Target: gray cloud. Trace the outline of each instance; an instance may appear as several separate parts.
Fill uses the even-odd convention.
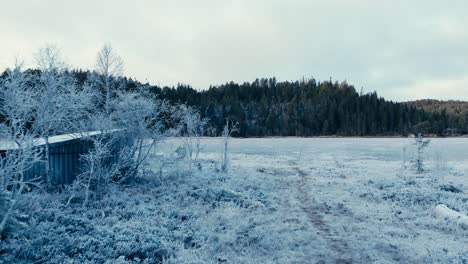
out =
[[[45,43],[54,43],[61,47],[70,64],[77,67],[92,68],[97,50],[108,40],[126,61],[126,73],[143,81],[164,85],[173,85],[179,82],[190,83],[196,88],[203,88],[228,81],[251,81],[255,78],[276,76],[280,80],[292,80],[307,77],[344,79],[367,91],[377,90],[380,95],[398,101],[421,98],[459,99],[468,100],[468,17],[465,13],[468,8],[468,2],[460,0],[446,2],[431,0],[402,1],[348,0],[294,1],[266,0],[249,1],[243,0],[159,1],[81,1],[38,0],[34,1],[11,1],[2,4],[0,12],[0,68],[10,66],[14,56],[19,55],[30,60],[32,53]]]

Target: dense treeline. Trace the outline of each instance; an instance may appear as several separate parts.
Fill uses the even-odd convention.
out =
[[[455,128],[462,132],[466,132],[466,120],[455,119],[445,112],[431,112],[418,109],[411,105],[389,101],[379,97],[375,92],[366,94],[358,93],[353,86],[344,82],[340,83],[331,81],[319,82],[313,79],[291,82],[277,82],[275,78],[268,79],[258,79],[251,83],[237,84],[233,82],[218,86],[214,86],[204,91],[198,91],[186,85],[179,85],[175,88],[166,88],[153,87],[153,92],[162,98],[198,107],[210,121],[213,127],[220,131],[226,119],[236,120],[239,124],[238,136],[246,137],[259,136],[318,136],[329,135],[352,136],[400,135],[406,135],[410,133],[419,133],[443,135],[448,128]]]
[[[206,90],[198,91],[188,85],[180,84],[176,87],[165,87],[151,86],[123,77],[118,80],[127,90],[137,90],[144,86],[148,87],[153,96],[176,103],[183,103],[197,108],[219,134],[227,119],[238,122],[238,131],[235,136],[246,137],[279,136],[324,136],[328,135],[349,136],[382,136],[405,135],[412,133],[418,133],[442,135],[447,134],[447,130],[459,133],[467,133],[468,116],[465,112],[455,115],[446,111],[432,111],[423,107],[419,104],[400,103],[388,101],[378,96],[375,92],[363,94],[357,92],[353,86],[345,82],[327,81],[320,82],[313,79],[308,79],[292,82],[277,82],[276,78],[262,79],[257,79],[251,83],[247,82],[240,84],[232,82],[217,86],[212,86]],[[91,73],[87,71],[72,71],[80,83],[85,83]]]

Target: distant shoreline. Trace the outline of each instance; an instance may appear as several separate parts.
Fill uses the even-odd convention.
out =
[[[236,139],[289,139],[287,138],[295,139],[293,138],[302,139],[318,139],[322,138],[326,139],[330,138],[331,139],[336,138],[336,139],[340,138],[345,139],[345,138],[354,139],[384,139],[386,138],[403,139],[407,138],[410,139],[414,137],[396,136],[309,136],[305,137],[295,136],[276,136],[254,137],[234,137],[234,136],[231,138]],[[467,138],[468,140],[468,135],[462,135],[460,136],[426,136],[423,138],[438,138],[442,139],[461,138]],[[220,136],[210,137],[204,136],[200,138],[204,138],[207,139],[212,138],[220,138]],[[176,137],[169,137],[172,138],[178,138]]]
[[[369,139],[373,139],[373,138],[377,139],[382,138],[396,138],[394,139],[401,138],[411,138],[413,137],[397,136],[312,136],[308,137],[290,136],[268,136],[266,137],[232,137],[235,138],[243,139],[256,138],[260,139],[263,138],[305,138],[303,139],[310,138],[353,138],[357,139],[361,138],[365,139],[365,138]],[[426,136],[423,138],[438,138],[442,139],[459,138],[467,138],[468,140],[468,135],[463,135],[465,136],[449,136],[445,137],[441,136]]]

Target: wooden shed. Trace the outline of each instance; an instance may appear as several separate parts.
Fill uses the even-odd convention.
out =
[[[54,185],[63,185],[72,183],[77,176],[83,171],[83,162],[80,158],[81,155],[89,152],[93,147],[92,137],[102,135],[102,132],[94,131],[93,132],[79,133],[54,136],[49,138],[49,148],[50,170],[49,174]],[[43,177],[45,181],[46,169],[45,157],[43,157],[43,161],[35,163],[32,168],[25,173],[25,178],[30,179],[39,177]],[[40,148],[45,149],[45,139],[38,139],[35,145]],[[5,143],[4,146],[0,148],[0,153],[4,153],[12,148],[5,147]],[[116,156],[112,155],[111,160],[114,161]],[[45,155],[45,151],[41,151],[41,155]],[[113,133],[116,131],[110,131],[106,133]],[[113,148],[116,153],[118,148]]]

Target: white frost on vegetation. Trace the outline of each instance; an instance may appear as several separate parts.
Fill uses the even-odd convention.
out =
[[[443,166],[428,158],[426,173],[416,174],[412,168],[402,169],[401,150],[408,143],[408,139],[308,139],[290,138],[260,139],[232,139],[230,146],[231,167],[228,173],[219,173],[219,155],[222,150],[222,140],[218,138],[202,138],[205,147],[199,157],[200,169],[188,173],[184,160],[171,158],[181,141],[175,137],[161,143],[153,154],[146,172],[138,184],[117,187],[99,202],[91,202],[87,208],[81,208],[81,201],[73,201],[65,208],[68,197],[58,194],[27,193],[27,197],[32,203],[27,207],[36,218],[30,221],[30,230],[0,244],[0,262],[17,263],[14,253],[31,262],[43,259],[51,263],[83,262],[112,263],[445,263],[467,263],[468,230],[456,223],[434,217],[434,208],[442,203],[460,214],[468,211],[467,193],[468,181],[468,141],[464,139],[433,139],[427,150],[428,155],[442,146],[445,150]],[[432,173],[437,166],[437,174]]]

